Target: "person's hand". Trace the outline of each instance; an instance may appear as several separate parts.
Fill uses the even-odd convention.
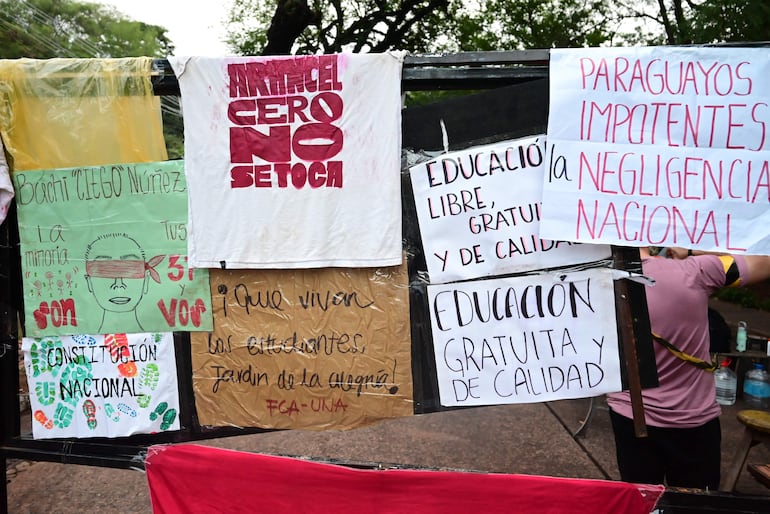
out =
[[[669,258],[682,259],[686,258],[692,254],[688,249],[680,247],[667,247],[667,254]]]

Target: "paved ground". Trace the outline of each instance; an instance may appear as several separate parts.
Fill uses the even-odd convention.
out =
[[[588,428],[579,437],[572,437],[589,412],[590,399],[526,405],[500,406],[458,410],[386,421],[367,428],[343,432],[285,431],[220,439],[199,443],[237,450],[306,457],[326,461],[397,464],[407,467],[423,467],[615,480],[619,478],[614,456],[614,444],[604,397],[595,400]],[[150,513],[151,508],[145,476],[141,471],[123,470],[42,462],[33,463],[14,461],[8,487],[8,510],[13,514]],[[729,463],[742,429],[734,415],[744,406],[740,400],[735,406],[725,408],[721,418],[723,433],[723,471]],[[770,318],[769,314],[722,306],[720,310],[731,325],[739,319],[749,322],[750,332],[770,334]],[[743,472],[737,490],[744,494],[770,496],[770,491]],[[770,449],[758,445],[749,454],[749,462],[770,463]]]
[[[409,466],[601,479],[618,479],[611,431],[605,401],[601,398],[596,400],[588,429],[575,439],[572,435],[588,412],[589,400],[574,400],[529,405],[499,406],[451,411],[388,421],[366,428],[343,432],[315,432],[287,431],[220,439],[202,443],[237,450],[306,457],[350,463],[382,463]],[[84,513],[151,513],[151,507],[145,477],[141,471],[121,470],[43,462],[36,462],[19,471],[8,485],[9,512],[16,514],[35,513],[79,514]],[[739,403],[723,412],[723,469],[729,462],[741,428],[735,420],[735,413],[743,406]],[[737,488],[740,493],[770,496],[770,492],[744,471]],[[770,463],[770,451],[765,447],[755,447],[749,457],[749,462]]]

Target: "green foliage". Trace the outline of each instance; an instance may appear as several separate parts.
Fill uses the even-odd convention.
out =
[[[226,40],[227,44],[238,53],[242,55],[260,55],[262,49],[267,45],[267,31],[270,21],[275,10],[275,2],[256,0],[236,0],[230,10],[228,20],[229,31]]]
[[[692,31],[692,43],[743,42],[770,41],[770,4],[765,0],[707,0],[693,8]]]
[[[705,44],[735,42],[754,42],[770,40],[770,4],[765,0],[705,0],[698,2],[687,0],[619,0],[617,4],[617,11],[627,23],[635,21],[634,34],[627,34],[625,40],[631,43],[679,45],[686,44]]]
[[[286,32],[268,32],[272,25],[294,12],[300,12],[300,5],[308,8],[306,29],[299,34],[291,49],[292,53],[303,54],[323,52],[405,50],[415,53],[426,53],[538,48],[594,46],[606,43],[611,37],[610,28],[615,19],[609,0],[490,0],[486,1],[432,0],[391,1],[363,0],[302,1],[298,0],[235,0],[230,13],[228,43],[235,52],[246,55],[259,55],[268,46],[271,37],[279,37]]]
[[[258,56],[269,43],[269,29],[288,8],[296,10],[300,3],[310,10],[312,20],[296,39],[291,49],[292,53],[316,53],[320,52],[405,50],[415,53],[428,53],[538,48],[596,46],[610,42],[615,35],[619,12],[610,0],[451,0],[393,1],[359,0],[304,1],[296,0],[235,0],[230,13],[228,42],[235,53]]]
[[[162,27],[131,20],[112,8],[97,4],[65,0],[0,0],[0,58],[16,58],[23,57],[43,59],[58,57],[124,57],[147,56],[161,57],[173,53],[173,46]]]
[[[477,33],[466,35],[460,43],[471,42],[481,50],[504,49],[565,48],[598,46],[609,41],[613,14],[608,0],[490,0],[481,3],[482,7],[477,21],[471,22],[468,27],[478,26]]]
[[[749,288],[724,288],[715,293],[714,297],[726,302],[738,304],[744,307],[749,308],[770,311],[770,298],[761,295]]]

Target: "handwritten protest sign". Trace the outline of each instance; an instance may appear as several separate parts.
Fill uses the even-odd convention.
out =
[[[190,269],[187,264],[187,195],[182,161],[170,161],[141,164],[120,164],[105,166],[22,172],[13,174],[18,210],[27,336],[182,330],[211,330],[210,296],[207,269]]]
[[[598,268],[559,276],[549,273],[523,277],[491,279],[451,284],[427,286],[441,404],[445,406],[483,405],[540,402],[561,399],[588,397],[621,390],[620,373],[611,270]]]
[[[413,414],[408,288],[406,266],[397,267],[353,269],[235,271],[211,270],[211,285],[213,292],[214,332],[192,334],[193,383],[198,417],[202,425],[229,425],[274,428],[345,429],[367,424],[376,420]]]
[[[487,145],[450,153],[412,167],[410,173],[428,271],[432,283],[436,283],[532,270],[593,261],[610,256],[610,248],[604,245],[586,245],[562,241],[545,240],[540,238],[541,200],[546,158],[543,135]]]
[[[576,241],[613,243],[628,246],[677,246],[735,253],[770,254],[770,141],[766,135],[770,118],[770,53],[760,48],[650,48],[605,48],[552,50],[550,64],[550,101],[548,130],[549,158],[543,200],[542,236]]]
[[[22,347],[33,416],[33,437],[37,439],[64,437],[120,437],[138,433],[152,433],[179,429],[179,402],[173,337],[171,333],[80,335],[59,337],[23,338]]]
[[[190,262],[194,267],[254,269],[391,266],[400,264],[402,250],[401,227],[400,137],[401,119],[400,75],[404,52],[381,53],[234,57],[168,56],[178,79],[185,116],[185,155],[190,196]],[[291,241],[287,244],[286,233],[291,232]]]

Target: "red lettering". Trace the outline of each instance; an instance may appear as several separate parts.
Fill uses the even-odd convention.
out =
[[[251,127],[230,127],[230,154],[232,163],[253,163],[253,156],[257,156],[262,159],[269,162],[288,162],[291,157],[291,134],[289,125],[271,126],[268,136]]]
[[[196,299],[193,307],[190,311],[190,317],[194,326],[199,327],[201,323],[201,317],[202,313],[206,312],[206,309],[204,301],[201,298]]]
[[[304,92],[304,88],[302,68],[303,62],[300,58],[295,58],[282,61],[280,61],[282,74],[284,72],[286,79],[286,94],[299,93]]]
[[[342,84],[339,82],[337,74],[338,67],[337,60],[338,56],[334,55],[325,54],[319,56],[318,64],[319,84],[319,90],[321,91],[342,90]]]
[[[679,103],[672,103],[668,105],[667,121],[666,125],[667,129],[667,133],[668,145],[674,147],[681,146],[673,141],[672,136],[672,126],[678,124],[679,122],[672,113],[673,109],[683,105]]]
[[[322,161],[330,159],[336,155],[341,151],[343,144],[343,134],[340,128],[333,125],[322,123],[310,123],[299,127],[295,132],[292,139],[292,148],[295,155],[302,160],[313,161]],[[317,140],[323,140],[327,144],[318,144]],[[290,159],[282,159],[287,162]]]
[[[50,312],[50,310],[47,302],[40,302],[39,308],[33,312],[33,316],[37,325],[41,329],[45,329],[47,326],[47,316]]]
[[[742,109],[747,107],[747,104],[728,104],[728,122],[727,126],[726,147],[729,148],[741,149],[745,148],[745,145],[737,144],[733,144],[731,140],[733,133],[733,128],[740,127],[744,126],[744,124],[735,122],[733,113],[735,108],[739,108]]]
[[[292,184],[297,190],[303,187],[307,180],[307,171],[304,164],[298,163],[293,165],[291,174]]]
[[[735,76],[739,79],[745,81],[747,84],[746,91],[743,93],[735,92],[735,96],[744,96],[752,94],[753,82],[750,76],[741,76],[741,69],[744,65],[748,65],[750,62],[741,62],[736,66],[735,71]]]
[[[230,78],[229,89],[229,94],[231,98],[234,98],[244,96],[249,96],[248,91],[244,64],[228,64],[228,74]]]
[[[293,96],[287,98],[288,110],[288,119],[290,123],[294,122],[295,116],[305,123],[311,121],[303,111],[308,107],[308,101],[306,97],[302,96]]]
[[[714,90],[718,96],[728,96],[733,89],[733,79],[732,68],[730,64],[721,64],[716,70],[714,77]],[[726,70],[728,79],[727,83],[728,83],[726,90],[721,91],[719,87],[723,82],[722,80],[719,80],[719,75],[722,70]]]
[[[191,307],[189,303],[185,298],[178,300],[175,298],[170,301],[169,309],[162,298],[157,304],[163,316],[169,327],[174,327],[178,318],[180,326],[188,326],[191,321],[194,327],[200,327],[202,314],[207,311],[203,299],[197,298]]]
[[[307,64],[303,74],[305,87],[307,92],[318,92],[318,83],[313,73],[315,71],[317,75],[317,68],[318,56],[308,56],[306,62]]]
[[[300,414],[301,412],[298,405],[295,400],[288,401],[286,400],[282,400],[266,399],[266,406],[271,416],[277,411],[276,413],[290,416],[294,414]]]
[[[231,169],[231,188],[236,188],[249,187],[254,183],[252,175],[254,166],[236,166]]]
[[[308,182],[311,188],[316,188],[320,187],[324,185],[326,181],[326,169],[323,163],[317,162],[313,162],[310,166],[308,172]]]
[[[305,56],[282,59],[273,59],[262,62],[232,63],[228,65],[229,85],[229,94],[231,98],[265,96],[279,96],[295,93],[341,90],[342,86],[339,80],[337,55],[323,55],[321,56]]]
[[[38,328],[43,329],[47,328],[49,315],[50,316],[52,325],[56,327],[71,325],[72,326],[78,326],[76,313],[74,299],[68,299],[53,300],[50,305],[45,301],[41,302],[38,308],[33,313],[33,317]]]
[[[256,107],[258,112],[257,121],[258,124],[287,123],[287,114],[279,114],[278,106],[285,106],[287,101],[286,98],[259,98],[256,102]]]
[[[760,141],[756,148],[750,150],[757,151],[761,150],[764,148],[766,136],[766,125],[761,117],[758,119],[756,111],[758,107],[763,106],[768,108],[768,104],[761,102],[754,105],[752,109],[752,120],[761,126],[761,131]]]
[[[622,75],[629,69],[629,63],[627,58],[619,57],[615,59],[615,81],[614,87],[616,91],[628,91],[628,86],[624,83],[622,79]]]
[[[582,88],[586,90],[587,84],[586,80],[589,76],[593,74],[595,67],[593,60],[587,57],[579,58],[582,77]],[[590,68],[585,67],[588,64],[590,64]]]
[[[267,84],[263,77],[264,63],[238,63],[228,64],[228,74],[230,78],[229,93],[231,98],[242,97],[253,97],[258,95],[269,96],[270,94]]]
[[[342,161],[328,161],[327,164],[327,176],[326,187],[342,188],[343,184]]]
[[[175,325],[176,312],[177,300],[172,298],[170,305],[170,312],[166,307],[165,303],[163,299],[160,299],[157,304],[163,316],[169,327],[174,327]]]
[[[60,305],[58,301],[54,300],[51,303],[51,316],[52,324],[56,327],[62,326],[62,310]]]
[[[228,119],[236,125],[249,126],[256,124],[256,117],[252,115],[250,116],[241,115],[240,112],[254,112],[256,103],[253,99],[245,99],[243,100],[236,100],[231,102],[228,106]]]
[[[330,123],[340,118],[343,113],[343,102],[341,97],[335,93],[320,93],[312,98],[310,106],[310,112],[314,119],[323,123]]]

